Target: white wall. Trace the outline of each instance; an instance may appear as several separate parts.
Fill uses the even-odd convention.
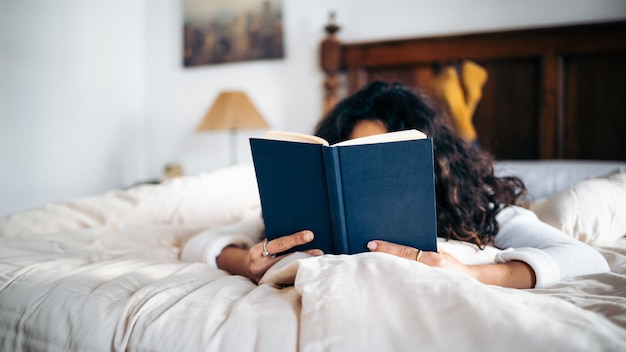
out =
[[[146,88],[146,113],[153,127],[147,133],[148,157],[147,161],[149,173],[157,174],[166,161],[182,160],[187,172],[193,173],[225,165],[229,158],[227,133],[216,133],[201,136],[193,135],[193,130],[220,91],[227,89],[240,89],[245,91],[273,128],[303,131],[310,131],[321,110],[321,74],[316,64],[318,42],[323,38],[323,27],[327,17],[328,6],[295,0],[283,0],[286,59],[183,68],[181,64],[180,50],[182,46],[181,25],[181,5],[179,1],[159,0],[151,2],[146,22],[149,35],[146,52],[147,81]],[[259,134],[259,130],[239,133],[239,161],[250,160],[247,137]]]
[[[283,0],[286,59],[218,65],[184,69],[181,64],[181,0],[0,0],[0,193],[0,216],[49,201],[96,194],[159,175],[165,162],[181,160],[188,174],[213,169],[229,163],[227,134],[193,135],[194,128],[219,91],[226,89],[243,89],[274,128],[310,132],[321,114],[322,94],[322,77],[318,67],[318,47],[329,10],[336,10],[343,41],[357,41],[551,25],[626,18],[626,1],[622,0],[439,0],[334,0]],[[239,134],[239,161],[249,161],[246,138],[259,132]]]
[[[144,25],[145,9],[142,1],[110,0],[94,1],[72,0],[0,0],[0,215],[41,204],[48,201],[99,193],[130,182],[144,171],[142,130],[144,114]]]

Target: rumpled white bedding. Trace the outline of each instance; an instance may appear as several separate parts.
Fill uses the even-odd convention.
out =
[[[227,351],[384,351],[472,351],[501,350],[626,351],[626,245],[600,248],[613,272],[582,277],[541,290],[514,290],[484,285],[460,274],[377,253],[341,256],[308,257],[302,254],[293,255],[274,267],[258,286],[241,277],[232,276],[201,263],[185,263],[178,260],[181,244],[201,229],[237,220],[259,205],[251,168],[241,167],[192,178],[179,179],[163,185],[143,187],[85,199],[56,204],[0,219],[0,351]],[[449,242],[439,244],[466,262],[490,261],[497,249],[479,252],[464,244]]]

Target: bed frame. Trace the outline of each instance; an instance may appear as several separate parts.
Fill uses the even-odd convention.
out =
[[[483,96],[474,115],[474,121],[481,145],[493,152],[497,159],[583,159],[626,160],[626,21],[519,30],[357,43],[342,43],[337,36],[340,27],[332,19],[325,28],[327,35],[321,44],[321,67],[325,75],[325,109],[329,110],[343,95],[352,93],[372,80],[398,81],[428,91],[436,74],[447,65],[458,66],[465,59],[473,60],[488,70],[489,78],[483,89]]]

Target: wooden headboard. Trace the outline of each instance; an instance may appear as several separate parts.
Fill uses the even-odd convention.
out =
[[[626,21],[533,29],[357,43],[341,43],[338,36],[339,27],[332,20],[326,27],[327,36],[321,44],[321,67],[325,74],[325,110],[330,109],[342,96],[353,92],[373,80],[399,81],[408,85],[428,90],[438,72],[447,65],[459,65],[462,60],[470,59],[487,69],[489,77],[483,89],[483,96],[474,115],[474,122],[481,145],[493,152],[497,159],[585,159],[626,160]]]

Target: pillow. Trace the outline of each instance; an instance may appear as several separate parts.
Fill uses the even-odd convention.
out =
[[[541,220],[561,230],[570,236],[586,243],[598,246],[613,244],[626,235],[626,168],[618,168],[607,175],[580,181],[574,185],[543,200],[531,205],[530,209],[534,211]]]
[[[201,228],[207,228],[225,225],[260,213],[260,204],[254,169],[251,163],[249,164],[227,167],[203,174],[174,178],[157,185],[142,185],[123,190],[115,190],[99,195],[51,203],[38,208],[25,211],[0,219],[0,234],[4,236],[15,236],[23,234],[43,234],[69,230],[107,226],[132,226],[150,224],[176,225]]]
[[[528,191],[528,195],[531,200],[537,202],[546,198],[556,193],[569,188],[581,181],[596,177],[600,177],[605,175],[620,168],[626,168],[626,161],[582,160],[499,160],[494,163],[494,170],[497,177],[508,176],[516,176],[522,179]]]

